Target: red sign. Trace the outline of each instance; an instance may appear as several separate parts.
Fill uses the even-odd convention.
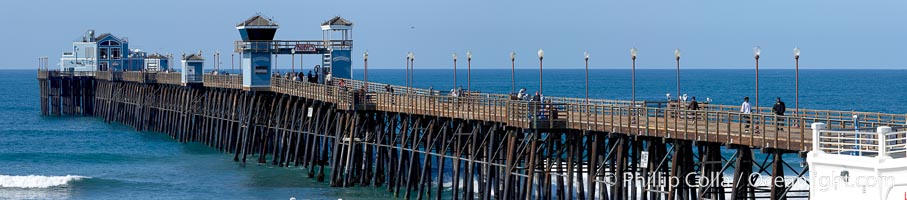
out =
[[[295,44],[294,52],[301,53],[315,53],[317,50],[314,44],[297,44],[296,46]]]

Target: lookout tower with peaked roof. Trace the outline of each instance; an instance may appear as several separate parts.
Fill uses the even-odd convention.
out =
[[[353,23],[350,21],[339,16],[336,16],[322,23],[321,25],[326,51],[323,55],[323,66],[324,72],[321,74],[331,74],[331,77],[342,78],[352,78],[351,60],[352,40],[352,31]]]
[[[296,55],[316,55],[322,57],[321,68],[316,67],[314,72],[318,73],[319,81],[323,83],[323,77],[330,75],[337,78],[352,78],[351,62],[352,36],[351,32],[353,23],[338,16],[324,22],[321,26],[323,33],[322,39],[308,40],[273,40],[278,25],[270,19],[258,14],[235,26],[239,31],[242,40],[235,42],[234,52],[241,53],[242,62],[240,62],[243,75],[243,89],[247,91],[260,91],[269,89],[272,70],[278,66],[270,60],[277,59],[282,55],[290,55],[292,60]],[[291,66],[294,71],[296,66]]]
[[[272,53],[270,49],[275,34],[279,26],[271,19],[266,18],[259,13],[236,25],[236,28],[240,34],[242,41],[252,47],[241,50],[242,57],[241,66],[243,77],[243,89],[248,90],[265,90],[270,86],[271,62]]]

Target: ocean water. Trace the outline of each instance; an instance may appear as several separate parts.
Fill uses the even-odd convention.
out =
[[[392,199],[392,195],[381,188],[362,187],[344,188],[333,188],[305,177],[302,169],[233,162],[231,156],[197,143],[179,143],[160,133],[134,131],[131,127],[118,124],[106,124],[101,119],[89,117],[40,117],[39,96],[34,70],[0,70],[0,194],[0,199],[286,199],[293,196],[302,199]],[[801,70],[800,105],[805,108],[870,111],[892,113],[907,113],[907,106],[902,101],[907,95],[907,70]],[[750,70],[684,70],[681,75],[683,92],[702,100],[708,97],[721,104],[736,104],[746,95],[754,97],[754,73]],[[630,99],[630,70],[592,70],[590,74],[590,96],[594,98]],[[794,70],[765,70],[760,73],[760,103],[767,107],[775,97],[781,97],[791,109],[794,104]],[[674,70],[637,70],[637,99],[663,100],[665,93],[676,91]],[[545,95],[582,97],[584,87],[583,70],[561,70],[544,71],[544,91]],[[510,70],[472,70],[472,90],[503,93],[510,91]],[[452,70],[427,70],[416,70],[414,84],[419,87],[432,87],[438,90],[449,90],[453,85]],[[404,84],[404,70],[369,70],[370,81],[397,84]],[[517,88],[525,87],[531,92],[538,88],[538,70],[517,70]],[[462,70],[458,72],[458,84],[466,87],[466,71]],[[798,161],[797,157],[785,157],[790,161]],[[357,71],[355,77],[361,77],[361,71]]]

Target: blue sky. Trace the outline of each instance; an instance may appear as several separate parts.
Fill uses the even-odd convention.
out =
[[[227,53],[222,62],[228,67],[233,41],[239,39],[235,24],[258,12],[274,18],[281,26],[276,39],[320,39],[320,23],[338,14],[354,22],[355,68],[361,68],[361,53],[367,49],[370,53],[370,68],[402,68],[406,52],[415,51],[417,68],[451,68],[451,53],[457,52],[463,59],[467,50],[473,51],[473,68],[509,68],[509,51],[517,51],[517,68],[538,68],[536,52],[540,47],[546,51],[545,68],[582,68],[583,51],[590,51],[592,68],[622,69],[630,67],[629,48],[639,48],[638,68],[674,68],[673,51],[677,47],[683,51],[682,68],[714,68],[747,69],[753,67],[752,48],[757,45],[762,48],[761,68],[793,68],[792,50],[796,45],[802,49],[801,68],[868,68],[907,69],[907,41],[907,0],[795,0],[741,1],[713,0],[589,1],[278,1],[116,1],[0,1],[0,19],[7,27],[0,33],[7,47],[2,50],[0,68],[34,68],[37,56],[49,56],[53,64],[87,28],[129,37],[131,47],[153,52],[170,52],[177,54],[202,50],[209,56],[215,49]],[[318,57],[308,56],[303,61],[305,66],[314,65]],[[280,68],[289,67],[289,58],[281,57]],[[465,58],[458,65],[465,67]]]

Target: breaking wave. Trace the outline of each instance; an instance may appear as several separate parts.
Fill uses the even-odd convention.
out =
[[[21,176],[7,175],[0,175],[0,188],[47,188],[66,185],[71,182],[89,178],[89,177],[73,175],[59,176],[52,176],[30,175]]]

